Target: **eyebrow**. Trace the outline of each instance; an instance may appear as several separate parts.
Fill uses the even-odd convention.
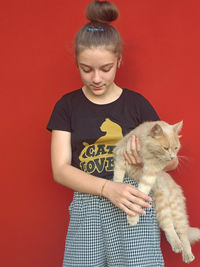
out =
[[[100,68],[104,68],[105,67],[114,65],[114,63],[107,63],[107,64],[100,66]],[[92,67],[86,64],[82,63],[80,63],[80,66],[91,68],[92,68]]]

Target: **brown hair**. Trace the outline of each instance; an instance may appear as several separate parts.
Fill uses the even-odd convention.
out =
[[[104,46],[119,56],[121,55],[122,45],[122,41],[119,33],[116,28],[110,25],[110,23],[118,18],[119,12],[116,6],[112,3],[108,1],[101,1],[95,0],[89,4],[86,10],[86,16],[90,22],[83,26],[78,32],[75,39],[75,52],[76,58],[79,53],[85,49],[89,48],[94,47]]]

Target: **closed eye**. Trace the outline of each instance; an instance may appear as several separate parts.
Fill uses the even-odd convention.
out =
[[[102,68],[103,73],[104,72],[109,72],[110,71],[112,67],[108,66],[110,67]]]
[[[91,69],[86,69],[82,68],[82,71],[86,73],[92,72],[91,71]]]
[[[169,149],[169,147],[163,147],[167,152]]]
[[[82,71],[86,73],[88,73],[92,71],[94,69],[90,66],[82,63],[79,64],[81,65],[79,65]],[[108,72],[112,69],[114,65],[113,63],[108,63],[110,64],[106,64],[100,67],[99,70],[103,71],[104,72]]]

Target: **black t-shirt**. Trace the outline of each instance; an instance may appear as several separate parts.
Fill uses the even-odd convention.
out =
[[[81,88],[78,90],[68,93],[59,99],[55,105],[49,121],[47,127],[48,130],[61,130],[71,132],[72,156],[72,165],[82,170],[98,177],[109,179],[113,178],[113,150],[116,142],[122,138],[126,134],[143,122],[159,120],[160,119],[150,103],[140,94],[127,89],[123,89],[122,93],[118,99],[111,103],[102,105],[96,104],[87,99]]]

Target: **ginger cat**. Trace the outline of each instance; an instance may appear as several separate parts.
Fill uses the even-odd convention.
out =
[[[182,257],[184,262],[188,263],[194,260],[194,256],[191,250],[191,243],[200,239],[200,229],[191,227],[190,228],[186,211],[185,200],[181,187],[177,185],[170,175],[163,170],[169,161],[175,159],[180,148],[179,133],[182,127],[182,121],[174,125],[171,125],[163,121],[154,121],[150,122],[144,122],[129,133],[118,142],[114,150],[114,182],[122,182],[125,174],[129,177],[139,182],[138,189],[144,193],[149,194],[151,190],[159,226],[165,233],[166,237],[175,253],[182,252]],[[131,154],[131,143],[130,138],[133,134],[140,139],[141,147],[140,155],[142,160],[143,165],[132,165],[128,164],[124,157],[123,152],[126,151]],[[138,213],[135,217],[127,216],[127,219],[130,225],[136,225],[139,220],[139,215]]]

